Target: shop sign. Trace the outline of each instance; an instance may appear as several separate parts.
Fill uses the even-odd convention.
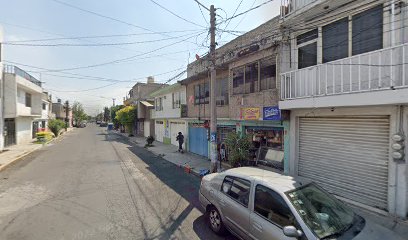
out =
[[[263,120],[281,120],[281,112],[278,106],[272,106],[270,107],[264,107],[263,110]]]
[[[248,120],[258,120],[260,117],[260,108],[241,108],[241,119]]]

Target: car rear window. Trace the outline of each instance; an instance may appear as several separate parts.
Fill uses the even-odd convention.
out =
[[[222,192],[243,205],[247,207],[248,207],[249,198],[250,186],[250,181],[243,179],[240,178],[227,176],[224,180],[221,189]]]

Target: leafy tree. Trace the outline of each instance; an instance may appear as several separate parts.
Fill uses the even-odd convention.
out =
[[[130,135],[133,133],[133,127],[135,120],[137,116],[136,107],[134,106],[127,106],[117,111],[115,119],[120,123],[125,126]]]
[[[74,122],[78,125],[79,124],[83,121],[87,119],[87,116],[85,112],[82,104],[78,102],[74,102],[72,106],[72,113]]]
[[[249,141],[247,136],[241,136],[238,134],[234,132],[228,134],[225,143],[229,150],[229,156],[228,158],[232,167],[235,167],[242,163],[243,161],[248,160],[249,156],[249,151],[251,147],[251,142]]]
[[[107,106],[106,108],[105,106],[103,116],[103,120],[104,122],[108,122],[110,119],[110,110]]]
[[[58,136],[60,132],[64,127],[65,129],[66,123],[64,121],[57,119],[50,119],[48,123],[48,127],[52,132],[56,136]]]
[[[111,107],[111,118],[116,129],[117,128],[118,128],[120,123],[116,118],[117,112],[123,108],[125,107],[122,105],[116,105],[118,106]]]

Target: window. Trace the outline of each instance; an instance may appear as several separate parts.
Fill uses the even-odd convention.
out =
[[[383,48],[383,7],[384,6],[380,5],[376,7],[356,15],[352,17],[352,55],[355,55],[376,50]]]
[[[209,103],[210,95],[209,83],[206,83],[202,84],[198,84],[194,86],[194,90],[195,100],[194,102],[196,105],[201,104],[207,104]]]
[[[250,188],[250,182],[246,180],[239,178],[231,177],[227,176],[224,180],[221,190],[222,192],[238,202],[247,207],[248,207]]]
[[[275,66],[274,61],[271,57],[270,59],[265,59],[260,61],[260,90],[275,89],[276,87],[276,64]]]
[[[42,109],[45,110],[46,110],[46,103],[42,103]]]
[[[46,122],[44,121],[41,122],[41,127],[44,128],[46,128]]]
[[[221,79],[217,80],[216,84],[217,88],[216,86],[217,95],[216,104],[218,106],[228,105],[229,104],[228,85],[228,78],[223,78],[225,79]]]
[[[258,88],[258,62],[247,65],[245,68],[245,93],[253,93],[258,91],[257,86]]]
[[[348,23],[348,18],[344,18],[340,20],[322,27],[323,54],[323,63],[333,61],[339,59],[348,57],[348,28],[349,30]]]
[[[232,72],[233,80],[232,78],[233,84],[233,94],[243,94],[244,92],[244,68],[236,68],[238,69],[233,69]]]
[[[318,64],[317,63],[317,41],[318,33],[317,29],[310,31],[300,35],[297,37],[298,53],[298,69],[304,68]]]
[[[255,212],[273,223],[281,227],[287,226],[294,225],[295,219],[291,211],[288,206],[284,200],[279,194],[272,190],[261,185],[257,185],[255,191],[254,212]]]
[[[31,94],[27,93],[25,95],[25,106],[27,107],[31,107],[32,106],[31,101]]]
[[[177,93],[172,93],[172,107],[173,109],[180,108],[180,92],[175,92]]]
[[[161,98],[156,98],[155,101],[155,110],[158,111],[162,111],[163,109],[163,104],[162,106],[163,102],[162,104],[162,98],[160,97]]]

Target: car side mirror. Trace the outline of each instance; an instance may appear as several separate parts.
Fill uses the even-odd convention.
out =
[[[303,232],[302,231],[297,229],[293,226],[285,226],[283,229],[283,231],[284,235],[288,237],[292,237],[297,238],[302,236],[303,234]]]

